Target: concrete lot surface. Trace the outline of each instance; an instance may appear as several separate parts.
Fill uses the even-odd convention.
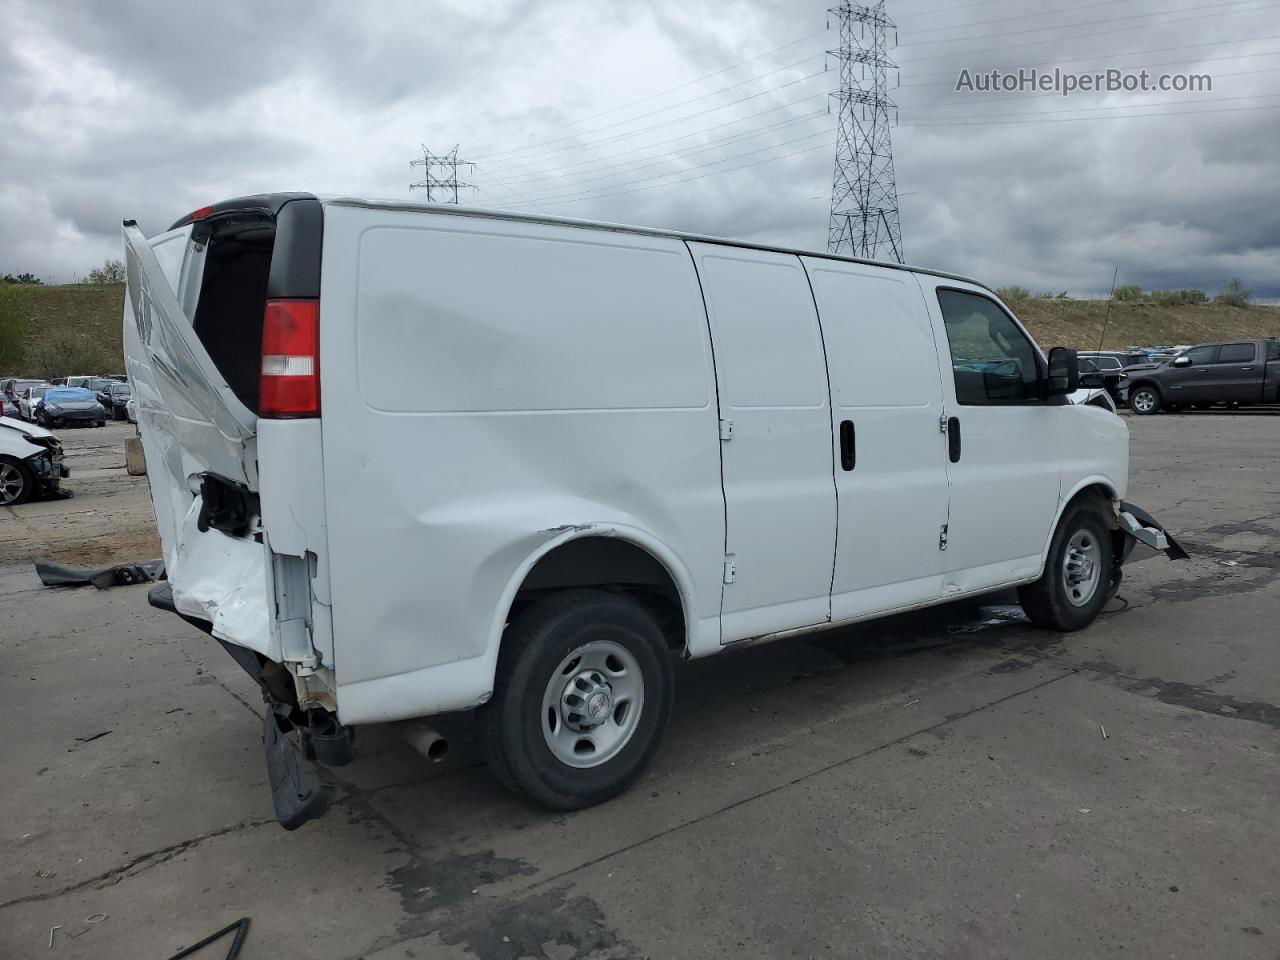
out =
[[[274,823],[259,742],[261,703],[253,685],[211,639],[145,604],[146,588],[42,590],[25,559],[37,553],[91,561],[153,559],[145,485],[122,474],[124,426],[66,433],[76,498],[0,511],[0,693],[5,715],[0,755],[0,958],[163,959],[243,915],[252,919],[242,958],[378,958],[1041,957],[1280,958],[1280,653],[1280,415],[1209,413],[1133,420],[1132,499],[1180,533],[1194,559],[1176,565],[1159,556],[1129,567],[1121,596],[1089,631],[1065,637],[1032,630],[1007,596],[733,653],[677,668],[677,711],[654,769],[623,799],[574,815],[551,815],[504,793],[477,761],[465,717],[454,718],[450,760],[434,766],[406,746],[395,728],[362,728],[357,763],[336,773],[340,796],[327,818],[288,835]],[[226,940],[198,956],[225,957]]]

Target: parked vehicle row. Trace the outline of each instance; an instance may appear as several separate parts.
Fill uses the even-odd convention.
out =
[[[108,415],[116,419],[124,419],[124,405],[129,398],[128,385],[112,380],[105,381],[106,398],[85,387],[56,385],[44,382],[12,378],[0,383],[0,400],[5,406],[3,415],[53,428],[73,424],[103,426]],[[121,415],[115,416],[115,399],[119,394]],[[123,386],[125,392],[118,393]]]

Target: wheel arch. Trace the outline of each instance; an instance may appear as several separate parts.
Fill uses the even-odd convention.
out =
[[[556,529],[557,535],[543,542],[516,570],[503,592],[490,632],[489,649],[494,652],[494,664],[507,623],[524,607],[550,592],[579,588],[606,588],[625,593],[655,615],[668,641],[668,646],[684,655],[690,650],[695,606],[693,579],[685,565],[668,545],[644,531],[615,523],[583,523]]]
[[[1075,504],[1089,498],[1095,498],[1101,503],[1109,505],[1120,503],[1120,499],[1115,486],[1109,479],[1101,475],[1092,475],[1081,479],[1071,488],[1068,495],[1062,498],[1042,549],[1040,571],[1042,575],[1054,537],[1067,510]],[[1118,528],[1118,521],[1113,510],[1106,510],[1106,519],[1109,527],[1114,530]]]
[[[1163,390],[1159,382],[1153,379],[1141,379],[1131,382],[1128,388],[1128,396],[1131,398],[1134,392],[1144,387],[1152,389],[1163,402],[1164,398],[1163,394]]]

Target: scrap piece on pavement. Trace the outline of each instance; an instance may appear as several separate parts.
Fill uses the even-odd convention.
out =
[[[114,586],[150,582],[165,578],[164,561],[156,560],[138,564],[124,564],[101,568],[81,568],[65,566],[51,561],[37,559],[34,563],[37,575],[46,587],[92,585],[99,589],[106,589]]]

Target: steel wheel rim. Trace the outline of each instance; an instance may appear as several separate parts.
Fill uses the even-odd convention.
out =
[[[1143,412],[1151,410],[1154,406],[1154,396],[1148,391],[1139,391],[1132,401],[1136,409]]]
[[[1068,542],[1062,565],[1062,579],[1067,599],[1074,606],[1080,607],[1089,603],[1097,592],[1101,577],[1102,544],[1091,531],[1084,529],[1076,532]]]
[[[17,467],[7,463],[0,463],[0,505],[7,505],[16,501],[23,491],[25,485],[25,481]]]
[[[608,762],[625,747],[637,729],[644,704],[644,682],[638,661],[628,649],[614,641],[596,640],[578,647],[562,660],[549,679],[543,696],[540,723],[544,740],[555,758],[566,765],[578,769],[592,768]]]

